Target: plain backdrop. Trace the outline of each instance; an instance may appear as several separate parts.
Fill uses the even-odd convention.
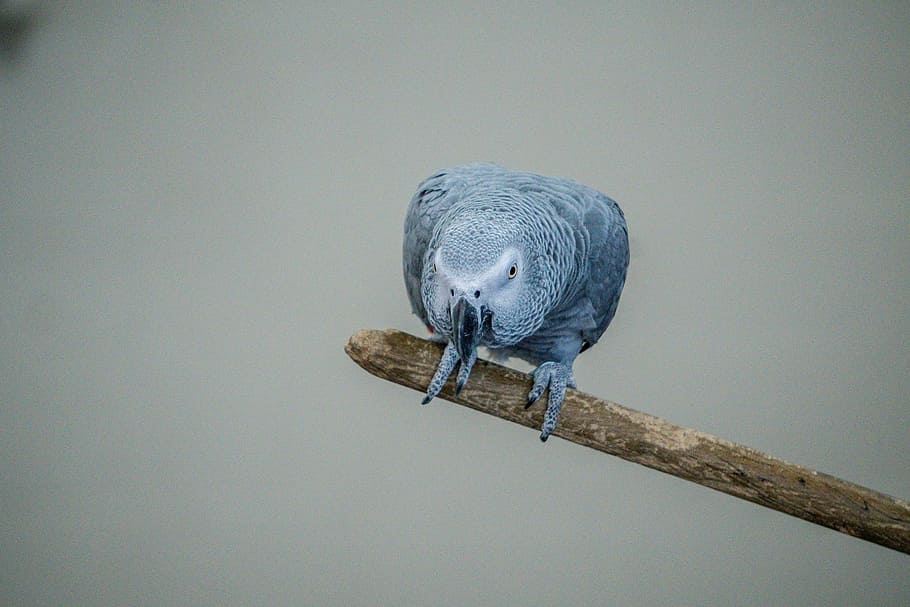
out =
[[[910,557],[563,441],[441,401],[420,408],[420,394],[370,377],[345,357],[342,345],[356,329],[393,327],[424,334],[406,299],[399,265],[403,214],[418,181],[440,167],[476,160],[577,179],[616,198],[627,216],[634,253],[618,314],[599,345],[576,362],[581,389],[906,499],[910,497],[910,9],[906,2],[838,3],[495,3],[146,3],[22,1],[0,5],[0,605],[910,605]]]

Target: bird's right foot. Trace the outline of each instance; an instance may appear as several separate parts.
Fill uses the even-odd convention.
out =
[[[428,388],[426,395],[422,401],[423,406],[427,404],[439,393],[454,369],[455,365],[459,361],[459,356],[453,344],[451,342],[447,344],[440,362]]]

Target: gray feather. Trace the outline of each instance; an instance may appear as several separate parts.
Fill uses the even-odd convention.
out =
[[[539,329],[518,346],[502,354],[521,356],[535,362],[551,351],[560,349],[557,342],[568,332],[575,332],[582,344],[581,349],[587,349],[598,341],[614,317],[625,280],[629,259],[627,227],[622,211],[616,202],[598,191],[570,180],[508,170],[493,164],[472,164],[441,170],[422,182],[409,205],[404,226],[403,265],[405,283],[413,311],[427,326],[431,324],[421,296],[421,279],[429,242],[438,223],[458,203],[467,200],[477,200],[479,196],[510,190],[515,192],[542,213],[548,212],[560,220],[571,230],[578,274],[562,295],[559,305],[550,310]]]
[[[567,388],[576,386],[572,369],[575,358],[597,342],[614,317],[626,277],[629,260],[629,244],[625,217],[616,202],[599,192],[574,181],[509,170],[490,164],[473,164],[442,170],[422,182],[409,205],[404,224],[403,267],[405,285],[414,312],[437,337],[449,342],[423,402],[428,402],[440,391],[460,358],[457,387],[458,391],[467,383],[478,345],[488,346],[497,357],[518,356],[538,365],[529,397],[529,407],[548,389],[549,397],[540,438],[545,441],[554,430]]]

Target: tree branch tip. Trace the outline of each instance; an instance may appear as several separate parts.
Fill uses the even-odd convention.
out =
[[[600,451],[859,538],[910,554],[910,504],[891,496],[806,468],[694,429],[682,427],[665,420],[570,388],[555,434],[565,440]],[[423,392],[437,369],[442,345],[395,329],[362,329],[352,334],[345,345],[345,351],[354,362],[374,376]],[[526,410],[530,375],[490,361],[479,361],[468,387],[457,397],[451,378],[438,397],[523,426],[540,429],[540,415],[529,415]]]

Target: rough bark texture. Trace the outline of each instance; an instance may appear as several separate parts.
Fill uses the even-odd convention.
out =
[[[834,477],[778,459],[746,447],[570,389],[567,394],[555,435],[578,444],[593,448],[841,532],[910,554],[910,503]],[[424,392],[436,368],[443,349],[440,345],[394,330],[363,330],[352,336],[345,347],[349,357],[375,376]],[[459,396],[454,395],[454,373],[439,397],[538,430],[546,407],[541,403],[525,411],[524,405],[532,384],[530,375],[479,359],[466,386]]]

